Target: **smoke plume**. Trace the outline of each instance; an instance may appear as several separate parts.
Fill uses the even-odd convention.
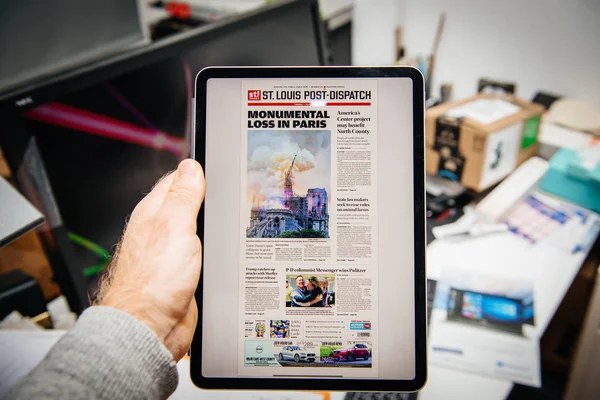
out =
[[[284,189],[285,175],[292,164],[292,160],[296,157],[291,175],[294,191],[297,195],[304,196],[308,187],[322,187],[326,184],[328,190],[330,153],[329,131],[248,131],[248,171],[247,180],[250,199],[253,206],[260,206],[268,208],[281,208],[279,199],[284,196]],[[323,177],[324,172],[328,175]]]

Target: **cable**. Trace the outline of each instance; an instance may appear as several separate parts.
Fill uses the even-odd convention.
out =
[[[83,274],[85,277],[89,277],[97,275],[109,264],[109,261],[106,261],[99,264],[89,267],[88,267],[83,270]]]
[[[106,250],[102,247],[95,243],[77,234],[68,231],[68,236],[71,241],[76,244],[92,252],[102,260],[100,263],[90,267],[85,268],[83,271],[84,276],[88,277],[96,275],[100,272],[109,264],[112,259],[112,255]]]
[[[29,110],[24,114],[27,118],[45,123],[121,141],[160,150],[168,151],[179,157],[187,148],[183,138],[171,136],[164,132],[142,127],[99,114],[56,102],[50,102]]]

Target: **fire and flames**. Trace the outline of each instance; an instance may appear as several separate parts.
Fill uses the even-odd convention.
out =
[[[307,188],[298,187],[297,182],[297,174],[313,169],[316,164],[315,158],[309,150],[305,149],[299,149],[292,146],[282,151],[274,151],[266,146],[262,146],[255,149],[250,158],[248,168],[249,171],[248,178],[249,197],[253,199],[252,204],[252,208],[265,209],[286,209],[285,202],[284,186],[286,174],[292,165],[295,155],[296,159],[291,170],[290,178],[293,184],[294,191],[298,190],[301,193],[306,193]]]

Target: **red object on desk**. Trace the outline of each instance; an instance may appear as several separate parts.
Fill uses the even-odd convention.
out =
[[[444,210],[436,219],[436,222],[440,223],[447,219],[447,218],[452,216],[456,214],[456,209],[452,208]]]
[[[165,9],[171,15],[181,19],[190,19],[192,14],[190,5],[186,3],[174,2],[170,2],[166,4]]]

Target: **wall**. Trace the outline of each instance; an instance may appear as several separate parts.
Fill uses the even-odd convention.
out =
[[[349,7],[352,7],[354,3],[354,0],[319,0],[320,11],[321,11],[323,17],[327,18],[331,15],[341,11],[342,10]]]
[[[352,61],[353,65],[388,65],[394,63],[395,51],[395,31],[401,11],[403,6],[403,2],[396,0],[356,0],[354,3],[352,33],[353,42],[352,53]]]
[[[404,41],[408,54],[413,55],[430,53],[439,15],[443,10],[447,12],[446,24],[439,50],[433,84],[436,95],[440,82],[451,82],[454,86],[454,99],[475,94],[478,78],[483,77],[517,81],[519,96],[529,98],[540,89],[589,100],[600,106],[600,0],[507,0],[503,1],[485,0],[425,0],[380,0],[360,1],[356,4],[362,6],[363,12],[354,14],[361,31],[357,32],[354,52],[357,64],[393,63],[393,50],[387,49],[393,41],[393,29],[398,22],[404,26]]]

